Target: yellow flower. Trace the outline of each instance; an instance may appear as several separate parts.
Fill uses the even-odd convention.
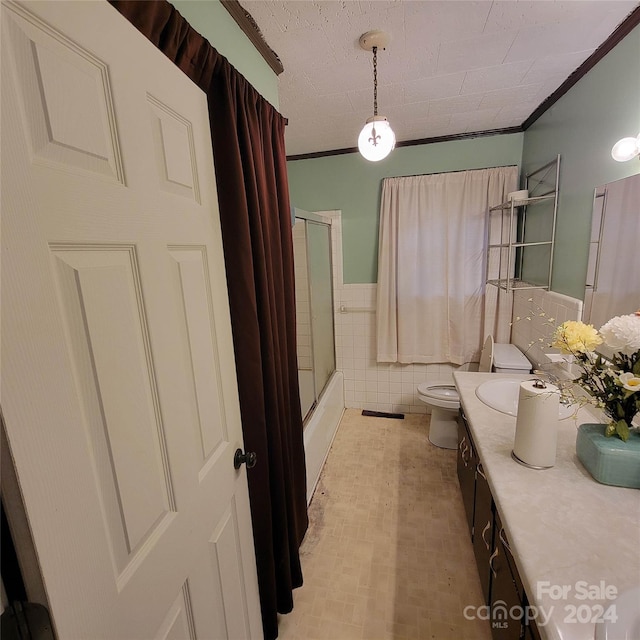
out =
[[[585,353],[593,351],[597,345],[602,344],[602,339],[593,325],[588,325],[580,321],[572,321],[570,320],[563,323],[555,330],[552,346],[561,350],[562,353],[567,354]]]

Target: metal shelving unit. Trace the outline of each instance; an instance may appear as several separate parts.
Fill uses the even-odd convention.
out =
[[[557,211],[560,159],[559,154],[554,160],[525,176],[524,187],[529,191],[530,197],[526,199],[506,202],[489,209],[487,224],[486,284],[496,286],[508,292],[514,289],[549,289],[551,285]],[[525,256],[525,252],[529,247],[549,247],[546,283],[527,282],[521,278]],[[535,214],[535,206],[548,202],[552,208],[552,220],[550,232],[544,240],[526,241],[527,217]]]

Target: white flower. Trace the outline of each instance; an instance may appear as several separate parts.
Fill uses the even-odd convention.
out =
[[[640,391],[640,377],[634,376],[632,372],[624,372],[619,375],[618,378],[619,383],[623,386],[624,389],[634,392],[636,391]]]
[[[628,315],[614,317],[602,326],[599,331],[606,345],[614,350],[629,355],[640,349],[640,316],[633,314]]]

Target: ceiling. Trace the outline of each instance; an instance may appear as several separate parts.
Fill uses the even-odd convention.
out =
[[[283,62],[284,72],[278,77],[280,112],[290,120],[286,133],[286,148],[288,156],[356,147],[358,135],[367,118],[373,115],[373,74],[372,53],[361,49],[358,42],[362,33],[379,28],[389,33],[390,43],[385,51],[378,51],[378,112],[388,118],[399,142],[520,126],[551,93],[604,41],[640,2],[624,0],[538,0],[528,1],[506,0],[239,0],[244,8],[252,15],[266,41]]]

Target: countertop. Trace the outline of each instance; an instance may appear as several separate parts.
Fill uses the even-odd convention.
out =
[[[478,454],[483,466],[529,600],[549,621],[543,626],[538,623],[542,637],[552,640],[591,640],[595,635],[595,620],[600,612],[611,604],[615,595],[640,584],[640,491],[601,484],[594,480],[577,458],[575,451],[576,430],[579,424],[599,421],[589,408],[581,408],[577,415],[559,422],[557,458],[555,466],[545,470],[533,470],[515,462],[511,457],[515,433],[516,418],[492,409],[481,402],[475,394],[476,387],[486,380],[499,377],[526,379],[530,376],[455,371],[454,378]]]

